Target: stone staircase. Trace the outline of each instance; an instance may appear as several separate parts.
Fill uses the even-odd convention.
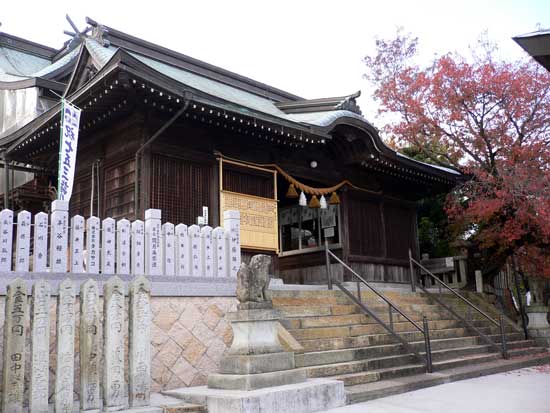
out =
[[[401,344],[370,316],[363,314],[359,308],[339,290],[298,291],[294,290],[271,290],[273,304],[285,315],[282,324],[304,349],[296,353],[296,366],[306,368],[308,377],[326,377],[344,381],[350,402],[362,401],[371,398],[382,397],[384,393],[368,394],[372,384],[426,373],[425,363],[412,353],[406,353]],[[482,340],[476,333],[469,330],[446,310],[423,293],[412,293],[404,290],[384,292],[405,314],[422,325],[423,314],[427,317],[429,325],[434,373],[448,371],[462,367],[502,360],[501,354]],[[533,340],[525,340],[522,332],[509,322],[505,328],[510,357],[542,355],[547,350],[536,346]],[[443,300],[462,316],[470,317],[472,323],[496,343],[500,343],[500,330],[479,314],[471,312],[456,298],[449,294]],[[414,349],[424,355],[424,335],[400,315],[393,313],[393,329],[409,342]],[[388,305],[372,293],[363,292],[362,301],[388,324],[389,322]],[[498,320],[496,309],[472,293],[468,298],[490,315]]]

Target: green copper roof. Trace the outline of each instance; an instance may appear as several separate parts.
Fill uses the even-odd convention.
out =
[[[19,79],[28,77],[33,73],[38,71],[52,63],[47,59],[30,54],[17,50],[2,46],[0,46],[0,75],[5,74],[18,77]]]

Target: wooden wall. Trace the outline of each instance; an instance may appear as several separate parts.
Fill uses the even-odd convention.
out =
[[[130,117],[124,122],[120,123],[115,127],[97,132],[92,136],[82,140],[78,149],[78,160],[73,191],[70,204],[70,215],[79,214],[87,218],[90,214],[90,206],[92,178],[91,174],[93,161],[99,160],[100,164],[99,182],[95,181],[94,186],[94,215],[104,218],[106,217],[135,219],[134,200],[135,166],[134,155],[140,144],[143,131],[142,121],[137,117]],[[99,198],[99,212],[97,208],[97,202]]]
[[[387,198],[382,195],[362,193],[357,191],[346,191],[341,198],[342,227],[341,231],[343,248],[337,253],[350,267],[367,280],[387,282],[409,282],[410,278],[409,272],[408,253],[409,247],[415,255],[417,251],[417,235],[416,211],[414,203]],[[281,278],[290,283],[326,283],[325,254],[322,252],[279,257],[279,267]],[[354,278],[351,273],[342,271],[341,264],[338,274],[346,281],[350,281]]]
[[[292,175],[306,183],[316,186],[328,186],[345,178],[372,190],[370,193],[352,190],[342,190],[340,241],[343,247],[337,253],[358,272],[370,280],[394,282],[408,282],[408,248],[418,253],[415,203],[409,201],[412,189],[400,182],[390,183],[359,168],[344,164],[334,157],[327,147],[320,146],[308,152],[268,144],[252,137],[210,128],[181,119],[169,128],[143,153],[140,176],[142,177],[138,211],[134,211],[136,174],[135,153],[165,121],[146,113],[137,113],[84,139],[79,148],[79,159],[70,213],[89,216],[91,181],[91,165],[97,159],[101,159],[101,173],[99,186],[100,204],[99,217],[132,218],[143,216],[143,211],[149,207],[163,210],[163,222],[194,224],[204,205],[210,208],[210,226],[219,225],[219,172],[216,151],[246,161],[279,164]],[[274,257],[273,272],[289,283],[326,283],[325,257],[323,252]],[[274,192],[272,174],[245,168],[224,165],[224,190],[271,198]],[[335,265],[333,273],[344,280],[352,279]],[[309,159],[316,159],[320,166],[315,169],[309,167]],[[255,251],[245,251],[242,258],[246,261]],[[284,196],[285,188],[279,188],[279,200]],[[393,196],[375,194],[376,190]]]

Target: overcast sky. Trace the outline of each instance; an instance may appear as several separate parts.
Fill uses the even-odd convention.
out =
[[[538,26],[550,29],[550,0],[516,0],[406,1],[384,0],[378,1],[310,0],[244,1],[237,0],[217,1],[204,0],[194,1],[150,1],[96,0],[92,2],[55,0],[46,1],[0,0],[0,30],[59,49],[67,38],[62,32],[71,29],[64,16],[67,12],[81,30],[85,27],[85,16],[122,31],[307,98],[338,96],[364,90],[359,102],[365,115],[378,126],[375,117],[376,107],[371,99],[367,81],[361,77],[364,72],[363,57],[374,50],[375,37],[392,38],[398,25],[420,38],[421,57],[426,61],[435,55],[453,51],[468,55],[468,46],[474,44],[480,33],[487,29],[490,38],[498,43],[504,58],[520,58],[523,52],[510,37],[535,30]]]

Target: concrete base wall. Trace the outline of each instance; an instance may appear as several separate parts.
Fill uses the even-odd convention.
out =
[[[343,381],[324,379],[311,379],[306,382],[249,391],[223,390],[211,389],[203,386],[189,389],[179,389],[165,393],[188,402],[206,405],[209,413],[279,413],[283,412],[294,413],[305,413],[320,412],[339,407],[344,406],[346,402],[346,398]]]

